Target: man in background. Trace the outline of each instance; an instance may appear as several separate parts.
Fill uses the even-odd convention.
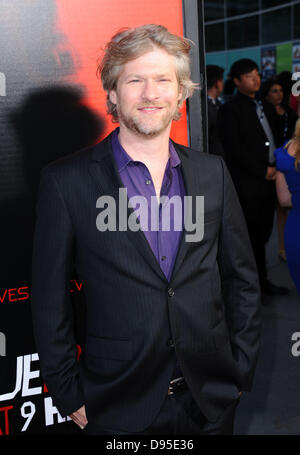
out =
[[[274,122],[274,114],[270,106],[256,99],[256,95],[260,88],[261,82],[258,66],[252,59],[240,59],[233,64],[230,71],[230,75],[236,86],[238,91],[231,101],[223,105],[220,109],[220,134],[226,157],[226,162],[231,173],[245,216],[252,245],[256,260],[262,293],[266,295],[284,295],[288,293],[288,289],[274,284],[268,280],[266,263],[265,246],[271,235],[276,204],[275,174],[276,174],[274,151],[276,147],[276,142]]]
[[[223,77],[224,69],[216,65],[207,65],[206,68],[207,92],[208,104],[207,103],[208,111],[208,139],[209,153],[222,156],[224,159],[224,154],[223,147],[221,141],[219,137],[219,133],[217,125],[217,121],[218,111],[222,103],[222,100],[220,96],[222,93],[224,85]]]

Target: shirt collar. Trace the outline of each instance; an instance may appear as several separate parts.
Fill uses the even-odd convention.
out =
[[[259,99],[258,96],[258,94],[256,94],[254,98],[244,94],[238,91],[237,90],[237,94],[236,96],[241,99],[247,101],[251,104]]]
[[[139,162],[133,160],[127,153],[120,143],[118,139],[119,127],[114,130],[112,137],[112,147],[113,153],[117,166],[119,172],[123,170],[130,162]],[[169,140],[169,159],[171,167],[176,167],[180,165],[181,161],[179,157],[171,140]]]

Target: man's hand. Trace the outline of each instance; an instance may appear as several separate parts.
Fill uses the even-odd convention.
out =
[[[88,423],[85,410],[85,406],[83,406],[75,412],[70,415],[70,417],[81,429],[85,429],[84,428],[87,424]]]
[[[275,180],[276,176],[276,167],[270,166],[267,167],[267,172],[265,176],[265,179],[268,180]]]

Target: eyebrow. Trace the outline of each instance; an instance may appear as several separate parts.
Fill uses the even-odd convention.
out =
[[[140,74],[129,74],[126,78],[126,80],[132,78],[144,78],[144,76]],[[154,76],[160,78],[165,77],[171,77],[171,74],[169,73],[165,73],[156,75]]]

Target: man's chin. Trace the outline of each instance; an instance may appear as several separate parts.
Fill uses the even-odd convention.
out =
[[[156,126],[146,125],[139,123],[134,122],[130,122],[124,125],[133,132],[141,137],[148,138],[153,138],[158,136],[164,131],[168,128],[169,124],[165,125],[166,124]]]
[[[149,139],[154,138],[160,135],[164,130],[165,129],[156,130],[144,131],[146,130],[135,129],[134,131],[137,135],[146,139]]]

